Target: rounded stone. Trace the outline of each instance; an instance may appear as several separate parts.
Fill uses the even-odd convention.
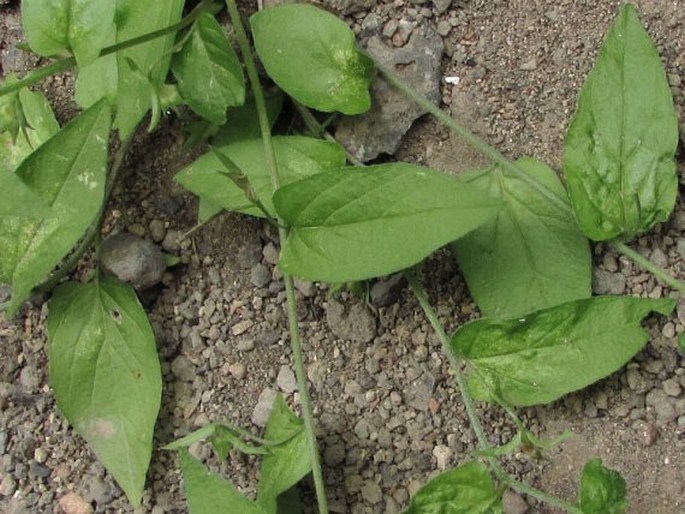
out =
[[[166,262],[159,248],[153,243],[132,234],[120,233],[108,238],[103,242],[100,253],[100,262],[105,270],[115,275],[121,280],[130,284],[135,288],[140,290],[149,288],[160,282],[166,269]]]

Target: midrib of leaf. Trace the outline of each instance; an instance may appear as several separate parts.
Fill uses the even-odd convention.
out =
[[[627,36],[628,17],[627,10],[623,20],[621,30],[617,35],[622,41],[620,85],[621,87],[621,128],[619,154],[620,155],[619,162],[620,186],[621,189],[620,194],[621,200],[620,204],[623,221],[623,229],[629,233],[628,220],[626,209],[626,191],[625,154],[625,142],[626,110],[625,106],[627,101],[626,88],[627,81],[626,72]]]

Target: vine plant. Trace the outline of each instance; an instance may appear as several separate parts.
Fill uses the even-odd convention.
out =
[[[204,0],[183,17],[184,1],[22,0],[22,16],[28,44],[35,53],[58,60],[21,78],[9,77],[0,87],[0,279],[13,287],[6,311],[13,316],[35,289],[54,289],[49,306],[50,379],[60,410],[91,447],[134,505],[139,506],[152,450],[152,435],[160,404],[162,380],[152,329],[132,287],[98,270],[87,284],[63,280],[99,236],[102,217],[129,142],[146,114],[151,111],[151,130],[167,108],[188,106],[199,118],[191,140],[210,139],[213,148],[177,174],[176,181],[199,196],[201,221],[225,209],[265,218],[278,226],[294,363],[301,399],[302,421],[278,396],[262,439],[228,423],[214,423],[164,447],[179,453],[190,510],[195,514],[239,511],[262,514],[299,511],[294,486],[311,472],[321,514],[328,510],[301,345],[292,276],[335,283],[365,280],[404,270],[410,286],[435,331],[452,366],[479,447],[477,457],[430,480],[412,499],[406,513],[502,513],[502,493],[509,487],[572,513],[621,513],[627,510],[626,484],[620,474],[592,458],[583,470],[578,501],[563,500],[518,481],[506,473],[496,457],[520,446],[547,447],[518,420],[514,407],[548,403],[617,371],[644,346],[648,337],[639,322],[650,312],[671,313],[675,300],[591,295],[591,259],[588,239],[607,242],[676,290],[685,292],[685,285],[637,254],[626,243],[671,215],[677,192],[675,153],[678,139],[676,116],[660,58],[631,4],[621,8],[583,90],[566,138],[564,168],[568,191],[548,165],[528,157],[512,163],[357,47],[351,29],[334,15],[310,5],[290,4],[267,8],[249,17],[254,48],[270,79],[316,122],[309,110],[359,115],[370,107],[369,87],[375,70],[492,160],[492,166],[453,177],[406,162],[348,167],[344,149],[334,141],[296,135],[271,135],[280,99],[265,98],[249,40],[234,1],[226,1],[242,62],[215,16],[222,5]],[[470,290],[484,316],[447,336],[417,276],[416,269],[431,252],[450,243]],[[230,448],[263,456],[256,500],[243,496],[230,482],[210,472],[186,450],[190,444],[207,439],[224,460]],[[48,76],[76,67],[76,102],[85,110],[60,129],[45,96],[28,88]],[[497,403],[513,418],[520,432],[507,446],[493,449],[478,418],[473,400]],[[120,145],[109,144],[115,130]],[[116,147],[108,170],[109,151]]]

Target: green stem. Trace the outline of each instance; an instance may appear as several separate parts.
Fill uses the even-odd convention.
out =
[[[106,47],[100,52],[99,57],[103,57],[131,47],[146,43],[150,41],[176,32],[192,24],[203,12],[207,11],[211,4],[211,0],[203,0],[185,17],[177,23],[155,31]],[[74,57],[67,57],[51,63],[43,67],[33,71],[21,79],[13,83],[0,86],[0,96],[6,95],[22,88],[31,86],[39,82],[52,75],[66,71],[74,67],[77,63]]]
[[[331,142],[333,142],[341,146],[345,149],[347,161],[357,166],[364,166],[364,163],[359,160],[333,136],[327,131],[324,125],[320,123],[307,107],[294,100],[293,102],[295,107],[310,131],[320,137],[322,137]]]
[[[466,141],[475,149],[503,168],[508,170],[532,187],[546,198],[552,202],[563,211],[572,215],[571,207],[565,198],[560,196],[530,176],[515,163],[511,161],[452,117],[445,113],[441,109],[415,89],[390,68],[374,59],[375,66],[384,76],[389,83],[425,110],[431,114],[447,127]]]
[[[303,355],[293,278],[289,274],[283,273],[287,302],[288,318],[295,371],[300,397],[302,412],[309,449],[313,477],[315,485],[319,514],[329,514],[324,481],[315,429],[315,422],[312,403],[308,388],[307,378]],[[229,13],[243,57],[245,67],[254,95],[265,152],[271,173],[271,180],[274,191],[280,186],[280,175],[272,140],[265,100],[255,62],[245,30],[234,0],[226,0]],[[282,242],[286,240],[287,232],[283,225],[282,220],[278,219],[279,225],[279,237]]]
[[[488,441],[476,410],[475,405],[468,391],[466,380],[461,368],[460,363],[450,346],[450,341],[436,313],[431,306],[426,293],[412,270],[406,270],[404,274],[425,315],[441,343],[444,352],[447,356],[455,375],[455,380],[460,391],[467,415],[477,439],[478,449],[485,452],[493,448]],[[497,459],[492,456],[486,456],[488,463],[495,474],[500,481],[515,490],[536,498],[549,504],[575,514],[582,514],[581,510],[573,504],[520,482],[511,477],[503,468]]]
[[[685,283],[669,275],[666,271],[659,267],[643,256],[622,242],[615,241],[609,243],[612,248],[632,260],[641,267],[654,275],[664,283],[677,290],[682,294],[685,294]]]

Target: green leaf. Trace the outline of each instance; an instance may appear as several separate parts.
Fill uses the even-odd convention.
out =
[[[81,114],[24,160],[16,172],[16,176],[51,208],[51,218],[39,220],[31,220],[10,216],[0,217],[0,279],[11,279],[13,290],[8,312],[13,314],[35,286],[42,282],[78,241],[97,216],[104,196],[110,124],[110,111],[104,100]]]
[[[212,422],[211,424],[196,430],[187,435],[175,440],[161,448],[164,450],[179,450],[185,448],[187,448],[193,444],[209,438],[215,434],[218,425]]]
[[[582,388],[618,370],[644,346],[649,336],[640,326],[640,320],[652,311],[667,314],[673,310],[675,303],[672,299],[645,299],[626,297],[606,296],[574,301],[534,313],[522,319],[505,321],[482,319],[463,325],[452,337],[451,346],[455,353],[469,362],[470,387],[475,398],[485,401],[497,396],[510,405],[524,406],[548,403],[568,393]]]
[[[350,282],[389,274],[416,264],[436,249],[462,236],[494,217],[499,208],[499,202],[486,196],[474,188],[442,173],[406,163],[395,163],[358,168],[352,167],[330,170],[281,188],[274,195],[276,210],[291,230],[284,244],[280,266],[284,272],[312,280],[332,282]]]
[[[0,230],[2,230],[3,224],[2,218],[7,217],[42,218],[49,218],[52,216],[50,207],[36,194],[23,183],[17,176],[12,173],[8,173],[0,172]],[[0,241],[2,241],[2,236],[0,236]]]
[[[49,103],[44,95],[40,92],[34,92],[24,88],[18,92],[16,108],[21,110],[21,116],[24,127],[17,127],[17,134],[13,135],[9,132],[0,133],[0,175],[14,172],[24,159],[59,130],[59,126],[55,118]],[[0,103],[3,99],[13,96],[8,94],[8,97],[0,97]]]
[[[261,132],[255,103],[253,97],[249,95],[243,105],[235,107],[229,108],[227,115],[227,122],[219,128],[212,140],[212,144],[216,146],[224,146],[240,140],[253,139],[257,139],[261,138]],[[281,91],[276,91],[275,93],[266,95],[265,99],[268,118],[270,123],[270,127],[273,127],[282,110],[284,96]]]
[[[597,458],[587,462],[583,469],[581,481],[580,495],[580,507],[583,514],[623,514],[627,512],[628,502],[626,495],[626,482],[619,473],[603,466],[601,459]]]
[[[278,136],[273,138],[273,143],[277,161],[279,165],[281,184],[286,184],[315,174],[327,169],[344,165],[346,157],[343,149],[335,143],[299,136]],[[189,190],[215,205],[228,210],[242,212],[256,216],[263,216],[262,212],[246,199],[244,192],[222,173],[224,166],[211,150],[176,175],[175,180]],[[215,149],[227,157],[245,174],[261,202],[271,215],[275,216],[272,199],[273,188],[271,182],[270,169],[264,151],[262,139],[253,139],[235,142]]]
[[[456,468],[442,473],[433,478],[415,494],[409,507],[404,514],[499,514],[503,513],[501,492],[497,490],[489,472],[484,465],[476,461],[471,461]]]
[[[266,429],[265,438],[270,441],[286,441],[281,444],[269,447],[269,453],[263,457],[261,468],[261,477],[256,501],[268,512],[275,512],[278,496],[291,488],[311,471],[311,461],[304,424],[288,407],[280,393],[276,398]]]
[[[76,97],[78,104],[85,108],[106,95],[117,109],[113,127],[118,129],[120,138],[124,140],[130,136],[151,107],[155,91],[151,91],[150,80],[155,87],[161,87],[167,76],[175,34],[170,34],[98,59],[80,71],[76,86]],[[119,43],[168,26],[180,20],[184,3],[184,0],[117,0],[115,17],[116,30],[109,29],[107,36],[107,43]],[[138,73],[126,63],[130,58],[141,72]],[[141,77],[141,73],[148,78]]]
[[[43,56],[63,55],[73,53],[79,65],[83,66],[95,60],[106,43],[107,33],[114,20],[115,12],[115,2],[98,0],[23,0],[21,3],[22,21],[29,45],[33,51]]]
[[[354,33],[344,22],[332,14],[308,4],[283,4],[265,9],[253,15],[250,20],[256,50],[267,72],[277,85],[298,101],[317,110],[326,112],[339,111],[345,114],[359,114],[369,110],[371,101],[369,91],[373,70],[373,61],[356,49]]]
[[[683,334],[682,332],[678,339],[679,346],[682,354],[685,355],[685,331]]]
[[[499,167],[463,174],[458,177],[491,197],[501,200],[503,207],[495,218],[454,243],[453,247],[471,293],[485,316],[503,319],[519,317],[528,313],[591,295],[591,255],[588,241],[579,230],[574,219],[522,179]],[[566,192],[553,170],[540,162],[530,158],[519,160],[517,164],[530,176],[547,187],[564,201],[568,203]]]
[[[220,205],[215,203],[207,197],[199,197],[198,216],[198,223],[203,223],[207,221],[222,211],[223,211],[223,207]]]
[[[59,408],[78,433],[86,440],[104,466],[114,477],[134,506],[139,506],[152,450],[153,431],[161,400],[162,379],[154,335],[144,310],[131,287],[115,278],[104,276],[92,284],[69,282],[57,288],[50,303],[47,325],[50,342],[50,372],[51,382]]]
[[[601,241],[619,237],[628,240],[669,217],[675,202],[678,184],[674,156],[678,141],[677,119],[671,94],[661,60],[647,33],[641,25],[633,5],[625,4],[613,24],[594,67],[581,91],[576,112],[568,131],[565,148],[565,169],[572,203],[582,231],[591,239]]]
[[[226,109],[230,106],[241,105],[245,98],[245,82],[240,62],[221,26],[211,14],[205,13],[197,19],[188,40],[174,57],[171,66],[172,71],[177,80],[179,92],[191,109],[213,123],[220,125],[226,121]]]
[[[226,480],[215,474],[208,472],[201,462],[190,455],[187,450],[181,450],[179,454],[189,510],[191,514],[210,514],[234,512],[244,514],[268,514],[268,512],[256,503],[243,496],[230,481]]]

